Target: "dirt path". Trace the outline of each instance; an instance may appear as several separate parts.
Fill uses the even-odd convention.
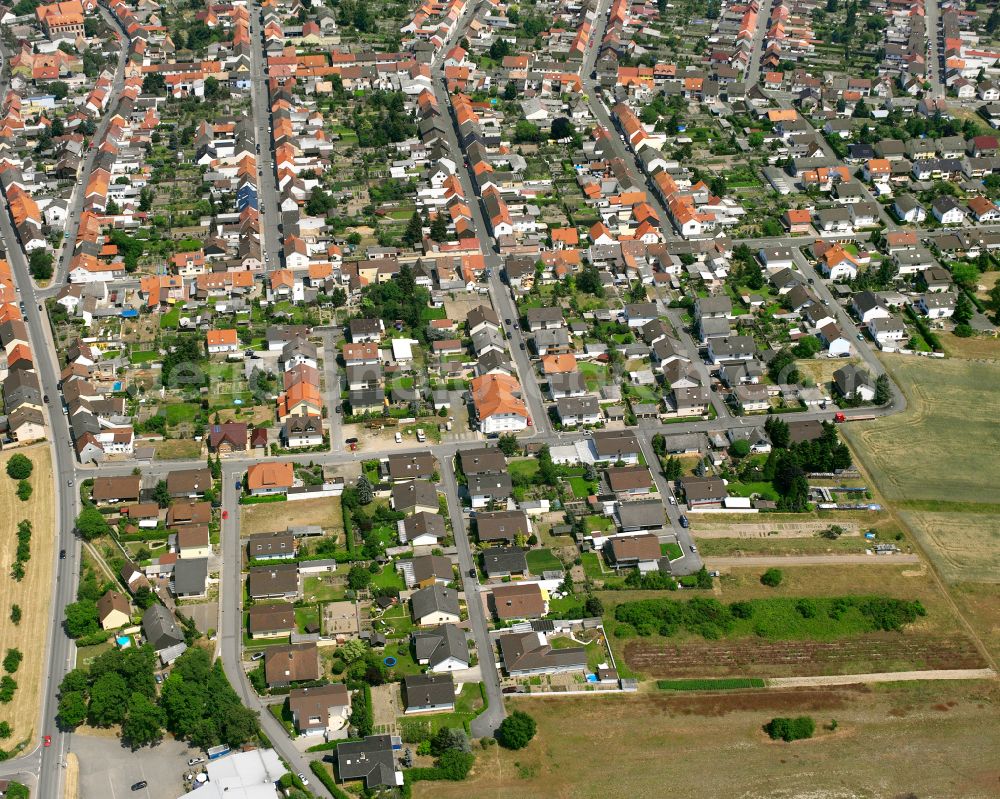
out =
[[[66,768],[64,790],[64,799],[78,799],[79,791],[79,761],[75,753],[70,752],[66,756]]]
[[[744,567],[748,568],[759,567],[810,565],[898,565],[920,563],[920,557],[914,554],[901,553],[889,556],[881,556],[861,554],[829,555],[760,556],[730,557],[706,557],[704,561],[707,569],[712,570]]]
[[[797,523],[750,523],[703,528],[699,526],[694,529],[694,535],[698,538],[803,538],[814,537],[820,532],[830,528],[831,524],[823,521]],[[849,522],[840,525],[845,531],[842,536],[860,536],[860,529],[858,525]]]
[[[906,681],[952,680],[994,679],[998,676],[992,668],[982,669],[956,669],[889,672],[837,675],[770,678],[766,680],[767,686],[776,688],[825,686]]]

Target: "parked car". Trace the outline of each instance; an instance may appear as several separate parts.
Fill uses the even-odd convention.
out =
[[[681,514],[679,518],[679,522],[681,527],[685,529],[689,527],[689,521],[686,515]]]
[[[197,758],[192,758],[188,760],[188,767],[204,762],[204,758],[200,757],[195,757]]]
[[[398,430],[395,434],[395,443],[399,444],[402,443],[402,435]]]
[[[265,654],[264,652],[255,652],[251,657],[251,661],[258,661],[264,658]]]
[[[131,786],[131,791],[135,792],[143,789],[147,787],[147,781],[143,780],[135,783]]]

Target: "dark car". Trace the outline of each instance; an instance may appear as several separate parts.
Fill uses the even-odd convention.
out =
[[[679,518],[679,522],[682,528],[689,528],[689,521],[686,515],[681,514]]]
[[[147,787],[147,781],[143,780],[136,783],[131,786],[131,791],[135,792],[143,789]]]
[[[59,558],[61,559],[65,559],[66,557],[66,549],[61,549],[59,554]]]
[[[45,394],[43,398],[45,403],[49,405],[50,401],[49,395]]]
[[[476,569],[472,567],[469,571],[469,576],[474,579],[477,575],[476,574]]]

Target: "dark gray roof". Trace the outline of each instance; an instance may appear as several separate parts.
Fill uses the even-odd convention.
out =
[[[179,596],[200,595],[205,593],[205,587],[208,574],[208,558],[179,558],[175,564],[173,578],[175,595]]]
[[[414,644],[417,661],[428,660],[428,668],[432,669],[451,658],[455,658],[464,663],[469,663],[469,651],[465,634],[460,628],[453,624],[445,624],[429,630],[414,632],[412,636]]]
[[[434,585],[417,591],[412,594],[410,599],[414,618],[419,619],[438,611],[453,614],[457,617],[460,613],[457,591],[441,585]]]
[[[143,634],[146,640],[155,650],[159,651],[184,642],[184,636],[170,611],[162,605],[154,604],[147,609],[143,615],[142,620]]]
[[[528,571],[524,550],[519,547],[491,547],[482,552],[484,572],[490,577],[521,573]]]
[[[337,746],[337,772],[341,782],[346,782],[363,779],[366,787],[370,789],[380,786],[395,786],[397,772],[391,736],[387,735],[367,736],[363,741],[342,743]]]
[[[407,675],[404,679],[406,709],[415,709],[453,705],[455,700],[455,686],[453,677],[450,673],[437,675],[423,674]]]

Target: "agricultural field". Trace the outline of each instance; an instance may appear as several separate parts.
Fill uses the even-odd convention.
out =
[[[870,475],[875,479],[884,498],[891,501],[942,500],[957,502],[988,502],[990,497],[1000,500],[995,488],[1000,480],[1000,465],[995,456],[1000,440],[1000,429],[996,424],[997,397],[1000,393],[1000,362],[969,361],[961,359],[934,360],[907,356],[885,357],[886,367],[907,396],[907,409],[886,419],[848,424],[841,428],[850,446]]]
[[[780,614],[768,613],[748,627],[737,625],[728,638],[712,641],[681,631],[676,636],[616,637],[615,605],[636,600],[665,598],[661,591],[598,591],[606,610],[605,621],[616,656],[640,677],[652,678],[734,676],[769,677],[943,668],[982,668],[985,664],[973,640],[961,631],[952,603],[929,577],[927,567],[875,564],[783,567],[781,585],[777,590],[760,584],[760,569],[740,569],[722,574],[713,593],[669,594],[669,599],[711,596],[725,604],[765,599],[793,603],[800,598],[814,598],[822,605],[825,598],[844,596],[882,596],[919,601],[927,612],[899,632],[872,632],[856,618],[846,617],[834,626],[822,618],[789,622]]]
[[[904,391],[909,405],[904,413],[879,422],[846,425],[842,428],[859,462],[867,470],[890,509],[929,558],[967,627],[976,635],[995,664],[1000,655],[1000,576],[997,541],[1000,536],[1000,496],[996,491],[1000,470],[995,454],[1000,438],[995,418],[997,392],[1000,387],[1000,342],[976,339],[966,340],[949,337],[945,345],[955,357],[939,360],[886,356],[886,366]],[[920,442],[918,458],[906,451],[910,442]]]
[[[15,451],[4,452],[0,457],[0,570],[0,654],[12,649],[19,649],[24,657],[13,676],[17,683],[12,702],[0,705],[0,720],[9,723],[13,731],[10,738],[0,744],[7,751],[24,741],[33,749],[32,738],[40,733],[35,726],[38,720],[40,695],[47,641],[55,541],[55,510],[54,489],[49,445],[41,445],[16,450],[33,461],[33,470],[29,481],[33,490],[29,501],[23,502],[16,497],[17,482],[6,475],[6,464]],[[25,577],[18,583],[10,575],[10,566],[14,563],[18,540],[16,535],[18,523],[23,520],[31,521],[30,558],[25,564]],[[11,607],[16,604],[21,608],[22,616],[17,625],[10,622]]]
[[[676,796],[724,796],[745,799],[786,799],[807,795],[813,799],[893,799],[908,795],[978,799],[995,796],[1000,766],[982,753],[1000,748],[1000,731],[994,723],[1000,691],[994,682],[945,683],[900,683],[863,687],[730,691],[702,694],[663,691],[626,697],[537,698],[508,701],[509,708],[524,710],[537,720],[538,734],[527,750],[510,752],[494,746],[479,755],[469,781],[414,784],[414,799],[464,799],[469,796],[517,796],[526,799],[622,799],[663,795],[665,783]],[[818,728],[814,740],[788,744],[771,742],[760,728],[774,716],[812,715]],[[608,740],[642,742],[616,747],[613,757],[581,757],[581,753],[605,753]],[[807,775],[809,790],[803,793],[803,779]],[[835,718],[836,730],[824,729]]]
[[[241,506],[241,535],[245,537],[254,534],[283,531],[289,526],[318,525],[328,531],[343,532],[343,516],[340,500],[336,498],[319,498],[290,502],[276,502]]]

